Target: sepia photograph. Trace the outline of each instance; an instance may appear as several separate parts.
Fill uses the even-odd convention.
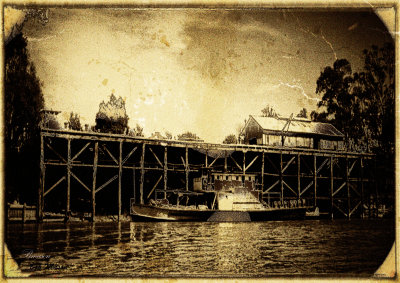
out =
[[[87,277],[149,279],[190,278],[215,280],[224,278],[395,279],[397,275],[395,256],[396,217],[396,123],[395,68],[397,3],[384,5],[332,6],[194,5],[115,5],[27,5],[3,4],[3,156],[2,160],[3,220],[3,277],[8,278],[83,278]]]

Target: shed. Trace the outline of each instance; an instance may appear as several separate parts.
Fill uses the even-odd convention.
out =
[[[301,147],[319,149],[340,150],[344,150],[344,143],[343,141],[344,135],[331,124],[328,123],[314,122],[308,119],[302,118],[265,117],[249,115],[249,118],[242,130],[241,135],[243,138],[242,142],[246,144],[250,144],[274,146]]]

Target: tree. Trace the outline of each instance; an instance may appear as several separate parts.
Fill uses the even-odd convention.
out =
[[[128,126],[128,121],[129,119],[126,113],[125,105],[125,101],[120,97],[117,99],[112,93],[108,102],[106,104],[103,100],[99,106],[99,110],[96,116],[96,130],[107,133],[111,133],[122,134],[127,132]]]
[[[223,144],[237,144],[237,140],[236,135],[232,134],[231,134],[227,136],[226,136],[223,142]]]
[[[262,117],[278,117],[278,115],[274,109],[267,104],[265,108],[261,110],[262,113]]]
[[[73,112],[70,113],[69,124],[70,128],[73,130],[81,131],[82,129],[81,123],[80,122],[80,118],[78,114],[74,114]]]
[[[131,136],[136,137],[134,136],[139,137],[144,137],[143,128],[144,127],[142,127],[138,124],[136,124],[135,128],[131,129],[128,130],[128,135]]]
[[[305,109],[304,107],[296,116],[296,117],[301,118],[308,118],[307,111],[306,107]]]
[[[394,45],[391,43],[385,43],[383,47],[372,46],[370,50],[363,50],[364,60],[364,72],[356,73],[354,76],[356,86],[354,90],[360,101],[359,105],[364,114],[364,122],[363,127],[367,129],[367,133],[372,139],[376,141],[376,147],[375,151],[379,151],[383,154],[390,155],[394,153],[395,133],[395,60]]]
[[[195,134],[188,131],[182,134],[178,135],[177,139],[180,140],[200,140],[200,138]]]
[[[46,124],[47,128],[52,129],[61,129],[61,127],[55,115],[53,114],[45,114],[45,115],[44,119],[46,120]]]
[[[335,61],[334,66],[325,68],[318,79],[316,93],[322,95],[322,100],[318,103],[319,111],[311,113],[312,120],[317,121],[330,122],[344,133],[346,143],[349,149],[357,149],[364,150],[370,148],[376,153],[391,156],[394,152],[395,119],[394,76],[394,47],[392,43],[387,43],[382,47],[372,46],[370,50],[363,50],[364,62],[364,71],[352,74],[350,63],[344,59]]]
[[[41,87],[41,83],[36,75],[34,64],[30,61],[28,52],[26,48],[27,44],[26,40],[21,33],[10,40],[5,48],[4,107],[4,123],[5,167],[7,202],[19,197],[21,202],[32,202],[36,199],[36,194],[39,178],[40,134],[40,121],[41,117],[40,112],[44,105],[44,101]]]
[[[143,128],[144,127],[142,127],[138,124],[137,123],[134,130],[135,136],[142,137],[144,137]]]
[[[173,136],[172,135],[169,131],[166,131],[165,134],[166,138],[170,140],[170,138],[171,140]]]
[[[316,93],[322,96],[322,100],[318,103],[318,107],[324,111],[320,112],[313,112],[311,116],[314,120],[319,121],[329,122],[344,134],[345,142],[348,148],[353,141],[357,141],[361,134],[361,130],[357,128],[356,123],[357,116],[355,114],[356,108],[352,108],[355,104],[355,97],[351,94],[351,89],[353,81],[351,66],[349,62],[345,59],[339,59],[334,62],[333,68],[329,66],[324,69],[317,81]]]

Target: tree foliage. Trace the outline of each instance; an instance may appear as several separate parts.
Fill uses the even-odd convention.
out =
[[[134,135],[140,137],[144,137],[144,135],[143,131],[144,131],[143,127],[142,127],[138,124],[137,123],[134,129],[133,128],[134,134]]]
[[[172,134],[170,133],[172,132],[166,131],[165,133],[165,137],[170,140],[171,139],[173,138]]]
[[[313,113],[312,117],[318,121],[330,122],[344,134],[345,138],[345,142],[348,146],[350,137],[349,136],[350,132],[354,134],[357,132],[353,132],[354,123],[348,123],[355,118],[353,111],[354,97],[351,93],[351,88],[353,80],[351,66],[349,62],[345,59],[341,59],[334,62],[333,68],[329,66],[324,69],[317,81],[316,93],[322,95],[322,100],[317,104],[320,109],[322,107],[326,110],[321,113]]]
[[[69,121],[69,125],[72,130],[74,130],[81,131],[82,129],[81,123],[80,122],[80,118],[78,114],[71,112],[70,114]]]
[[[296,117],[301,118],[308,118],[307,111],[307,109],[306,108],[302,108],[298,114],[297,113]]]
[[[109,133],[122,134],[127,132],[128,128],[128,121],[129,119],[126,113],[125,105],[125,101],[120,97],[116,98],[114,94],[111,94],[108,102],[106,104],[103,100],[99,106],[99,110],[96,116],[96,130],[102,132]]]
[[[40,143],[39,132],[41,115],[40,111],[43,107],[44,103],[43,96],[41,89],[41,83],[37,77],[34,65],[29,59],[29,55],[26,48],[27,44],[26,40],[21,33],[12,38],[5,47],[5,66],[4,89],[5,96],[4,103],[4,121],[5,169],[7,192],[7,200],[21,196],[20,201],[31,201],[35,200],[39,177],[39,163]]]
[[[365,71],[354,75],[356,86],[354,90],[355,94],[360,98],[360,109],[365,115],[364,128],[368,131],[367,135],[377,142],[377,147],[382,149],[385,154],[390,154],[394,152],[395,130],[395,77],[394,79],[395,67],[394,61],[395,57],[393,44],[387,43],[381,49],[373,45],[371,50],[364,50]]]
[[[227,136],[226,136],[223,142],[223,144],[235,144],[239,143],[237,141],[236,135],[232,134],[231,134]]]
[[[262,117],[278,117],[278,115],[275,110],[271,106],[267,104],[266,107],[261,110],[262,114]]]
[[[46,122],[46,124],[45,126],[50,129],[61,129],[60,123],[58,121],[55,115],[53,114],[45,114],[45,116],[44,118]]]
[[[319,111],[311,113],[311,118],[316,121],[330,122],[344,133],[346,143],[349,149],[365,150],[371,147],[376,153],[389,154],[394,153],[394,122],[395,118],[394,79],[394,47],[392,43],[387,43],[382,47],[372,46],[370,50],[363,50],[364,62],[364,71],[352,74],[350,63],[344,59],[335,61],[333,68],[329,66],[324,69],[317,81],[316,93],[322,95],[322,100],[318,103]]]
[[[136,124],[135,128],[131,129],[128,129],[128,135],[134,137],[144,137],[144,131],[143,127],[142,127],[138,124]]]

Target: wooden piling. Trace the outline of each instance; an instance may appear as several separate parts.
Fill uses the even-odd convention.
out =
[[[164,199],[168,198],[167,197],[166,193],[167,189],[168,169],[168,159],[167,148],[165,145],[164,150],[164,183],[163,181],[164,185],[163,187],[164,191]]]
[[[186,146],[185,149],[185,188],[187,192],[189,189],[189,167],[188,150],[188,146]]]
[[[133,197],[135,205],[136,203],[136,171],[134,166],[132,170],[133,178],[133,182],[132,180],[133,186]]]
[[[345,168],[346,172],[345,178],[346,176],[346,180],[347,196],[347,218],[350,219],[351,206],[350,195],[349,177],[348,159],[346,156],[345,162],[346,160],[346,164]]]
[[[70,191],[71,187],[70,186],[71,168],[71,140],[69,137],[67,140],[68,145],[67,162],[67,194],[66,213],[66,220],[69,220],[70,216]]]
[[[284,192],[283,175],[283,155],[281,150],[280,155],[280,168],[279,173],[281,189],[281,202],[283,205],[284,196]]]
[[[300,154],[297,154],[297,196],[298,200],[300,200],[301,186],[301,159]]]
[[[333,158],[331,155],[330,160],[330,215],[332,220],[334,218],[333,214],[334,204],[333,194],[334,190],[334,178],[333,173],[334,173],[333,169],[334,165],[333,162]]]
[[[246,158],[246,153],[247,152],[243,151],[243,165],[242,169],[243,171],[243,175],[245,175],[246,171],[246,160],[245,156]]]
[[[145,158],[145,143],[143,143],[142,148],[142,152],[140,164],[141,169],[140,184],[140,204],[144,204],[143,192],[144,186],[144,182],[145,166],[144,162]]]
[[[22,223],[25,223],[26,221],[26,203],[23,204],[22,215]]]
[[[44,154],[44,138],[42,134],[41,136],[41,144],[40,163],[40,170],[41,168],[40,181],[39,187],[38,198],[37,213],[38,217],[37,218],[38,222],[41,222],[43,219],[44,196],[45,177],[45,173]]]
[[[227,152],[225,149],[224,154],[224,171],[226,174],[227,170]]]
[[[97,140],[94,144],[94,152],[93,169],[92,188],[92,198],[91,202],[92,206],[92,222],[95,222],[95,208],[96,204],[95,200],[96,188],[97,168],[98,162],[98,143]]]
[[[121,200],[121,194],[122,176],[122,159],[123,143],[121,140],[119,143],[119,158],[118,163],[119,167],[118,176],[118,221],[120,221],[121,213],[121,205],[122,207]]]
[[[378,197],[378,182],[377,173],[378,175],[377,168],[377,161],[375,156],[374,161],[374,173],[375,195],[375,200],[374,198],[375,204],[373,205],[374,207],[374,217],[377,218],[378,216],[378,204],[379,206]]]
[[[361,193],[361,217],[364,218],[364,179],[364,164],[362,156],[360,159],[360,171]]]
[[[261,194],[264,190],[264,175],[265,159],[265,154],[266,153],[262,152],[262,156],[261,171]]]
[[[314,183],[314,207],[318,206],[317,205],[317,156],[315,155],[313,155],[313,166],[314,164],[313,168],[314,172],[313,171]]]

